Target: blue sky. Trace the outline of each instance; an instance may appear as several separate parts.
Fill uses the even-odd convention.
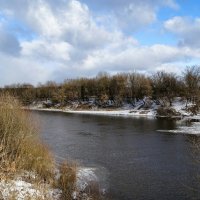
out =
[[[4,0],[0,0],[0,68],[1,72],[0,77],[0,86],[15,83],[30,83],[35,85],[40,82],[44,83],[49,80],[60,82],[67,78],[88,77],[92,77],[96,75],[100,72],[107,72],[111,74],[115,74],[119,72],[131,72],[136,71],[151,74],[159,70],[181,74],[185,67],[189,65],[198,65],[200,60],[200,15],[199,17],[200,4],[193,0],[95,0]]]

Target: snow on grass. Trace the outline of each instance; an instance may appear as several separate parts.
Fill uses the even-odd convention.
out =
[[[196,115],[187,117],[186,119],[189,119],[200,120],[200,114],[198,114]]]
[[[180,126],[175,130],[156,130],[159,132],[174,133],[188,134],[193,135],[200,135],[200,122],[193,122],[191,126]]]
[[[16,178],[18,179],[10,180],[2,180],[0,183],[0,187],[1,195],[3,199],[13,199],[22,200],[29,199],[33,200],[42,199],[47,200],[45,199],[52,200],[57,200],[60,198],[61,192],[59,189],[55,189],[51,188],[48,184],[36,184],[30,183],[25,181],[20,178]]]
[[[90,168],[80,168],[77,172],[77,188],[79,191],[83,191],[85,190],[87,186],[89,186],[91,182],[96,182],[97,184],[98,180],[97,175],[96,177],[94,170],[96,169]]]
[[[34,200],[59,200],[61,196],[62,192],[61,190],[53,188],[49,185],[44,183],[38,183],[33,180],[37,178],[36,177],[34,173],[32,173],[26,172],[22,174],[17,176],[16,178],[10,179],[1,180],[0,183],[0,199],[10,199],[25,200],[29,199]],[[92,185],[89,184],[94,183],[98,184],[98,179],[95,173],[95,168],[79,168],[77,171],[77,175],[76,190],[73,194],[73,199],[76,199],[77,195],[79,198],[80,192],[84,192],[87,188],[91,186]],[[82,195],[88,196],[86,195],[88,194],[84,193]]]
[[[186,110],[186,101],[184,100],[179,99],[181,98],[176,98],[173,103],[172,108],[173,108],[177,111],[175,112],[179,112],[182,116],[189,116],[190,115]],[[188,104],[188,106],[190,106],[193,104]]]

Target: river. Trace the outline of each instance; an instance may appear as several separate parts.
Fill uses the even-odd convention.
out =
[[[133,118],[72,114],[52,112],[38,112],[34,111],[33,113],[40,121],[41,126],[42,138],[49,146],[55,154],[58,159],[62,158],[75,161],[81,166],[98,169],[97,174],[101,187],[106,189],[106,194],[110,200],[171,200],[200,199],[200,195],[198,175],[200,163],[196,163],[194,157],[193,142],[197,137],[179,134],[159,132],[156,130],[161,130],[176,129],[177,124],[173,121],[143,118]]]

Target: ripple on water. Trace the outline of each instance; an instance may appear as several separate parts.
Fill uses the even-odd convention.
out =
[[[77,133],[80,135],[87,136],[91,136],[94,135],[90,132],[81,131]]]

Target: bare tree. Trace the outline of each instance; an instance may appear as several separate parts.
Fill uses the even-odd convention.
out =
[[[154,98],[157,99],[161,99],[165,106],[165,101],[169,102],[170,106],[172,105],[173,100],[175,96],[179,95],[178,92],[178,79],[176,75],[172,73],[168,73],[164,71],[160,71],[156,73],[155,73],[152,78],[153,94]]]

